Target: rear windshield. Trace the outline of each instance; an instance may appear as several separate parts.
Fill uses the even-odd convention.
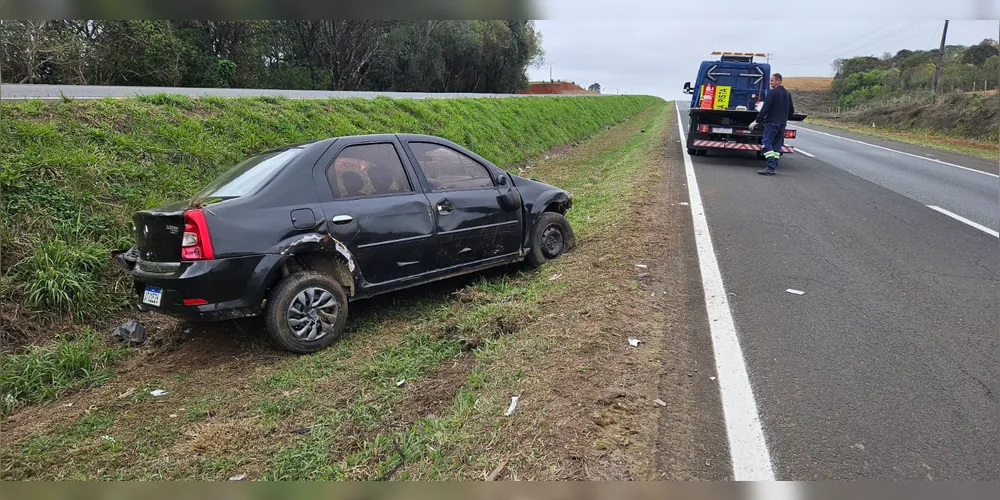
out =
[[[287,164],[302,152],[303,148],[293,148],[285,150],[264,153],[251,157],[236,165],[204,187],[194,198],[204,200],[215,198],[235,198],[251,194],[265,182],[270,179],[275,172]]]

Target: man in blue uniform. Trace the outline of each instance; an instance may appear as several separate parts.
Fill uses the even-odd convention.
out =
[[[794,112],[794,107],[791,95],[782,85],[782,74],[774,73],[770,79],[770,90],[767,95],[755,121],[750,124],[751,130],[759,123],[764,125],[764,134],[762,144],[763,155],[767,162],[767,167],[757,172],[762,175],[775,175],[782,149],[786,125],[788,120]]]

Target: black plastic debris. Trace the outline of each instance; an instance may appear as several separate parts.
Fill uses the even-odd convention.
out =
[[[652,276],[651,275],[650,273],[649,273],[641,273],[637,275],[637,279],[640,280],[646,279]]]
[[[117,328],[114,334],[114,338],[120,342],[126,342],[132,346],[142,345],[146,340],[147,336],[147,329],[137,321],[133,319],[124,323]]]

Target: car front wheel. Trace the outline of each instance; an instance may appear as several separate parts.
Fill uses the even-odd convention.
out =
[[[573,233],[568,221],[561,214],[553,212],[547,212],[542,214],[536,225],[531,244],[531,249],[526,260],[531,267],[538,268],[547,261],[557,258],[571,248],[573,240]]]
[[[266,327],[272,340],[281,347],[294,353],[311,353],[329,346],[340,337],[345,327],[348,311],[348,300],[342,287],[334,278],[315,272],[301,272],[285,277],[271,293],[265,316]]]

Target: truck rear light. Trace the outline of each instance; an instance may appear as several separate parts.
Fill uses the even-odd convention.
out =
[[[214,253],[212,243],[203,211],[199,209],[184,212],[184,232],[182,240],[181,259],[186,261],[197,260],[209,260],[214,258]]]
[[[710,132],[710,126],[708,125],[703,124],[698,126],[698,131],[701,133],[706,133]]]
[[[191,298],[187,299],[183,299],[182,301],[185,306],[203,305],[207,304],[207,300],[200,298]]]
[[[796,137],[796,130],[792,129],[786,129],[784,132],[784,138],[793,139]]]

